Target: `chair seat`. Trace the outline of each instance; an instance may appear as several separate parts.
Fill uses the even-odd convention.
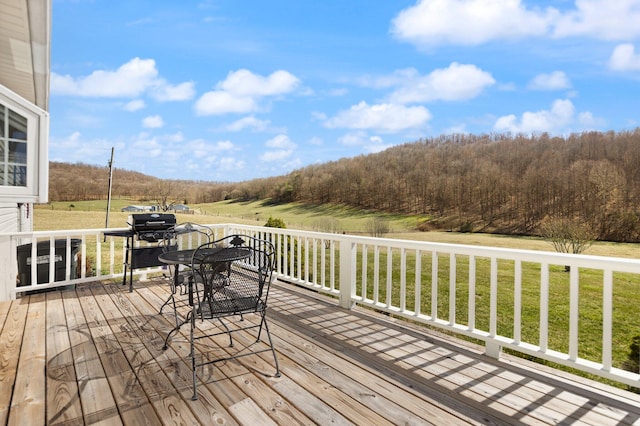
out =
[[[251,313],[255,313],[264,311],[265,307],[263,303],[255,297],[239,297],[237,298],[231,298],[217,299],[214,301],[204,301],[199,305],[198,317],[202,319],[212,319],[222,316],[237,315]]]

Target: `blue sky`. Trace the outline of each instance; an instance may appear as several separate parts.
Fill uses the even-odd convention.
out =
[[[306,166],[380,151],[395,145],[451,133],[547,133],[562,135],[591,130],[605,131],[634,129],[640,122],[640,0],[559,0],[539,1],[505,0],[203,0],[53,0],[50,115],[50,160],[106,166],[114,146],[114,166],[162,178],[214,181],[240,181],[283,174]]]

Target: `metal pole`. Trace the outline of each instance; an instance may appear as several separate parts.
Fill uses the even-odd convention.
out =
[[[112,178],[112,172],[113,168],[112,167],[113,163],[114,151],[114,147],[112,147],[111,152],[111,157],[108,164],[109,170],[108,192],[108,196],[106,214],[106,219],[105,228],[109,228],[109,216],[111,200]]]

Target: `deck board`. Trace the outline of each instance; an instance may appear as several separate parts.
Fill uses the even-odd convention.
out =
[[[76,377],[71,350],[71,344],[61,292],[55,291],[46,293],[47,305],[47,325],[46,329],[47,335],[46,343],[47,363],[47,424],[84,424]]]
[[[3,303],[3,310],[6,314],[0,334],[0,424],[7,424],[12,404],[13,394],[17,373],[18,364],[27,316],[28,308],[28,297],[23,300]]]
[[[0,302],[0,424],[150,424],[206,424],[231,425],[276,424],[324,424],[495,425],[518,424],[640,425],[640,396],[509,356],[496,360],[484,356],[480,347],[364,309],[338,309],[336,301],[282,282],[274,286],[270,299],[269,324],[278,355],[282,377],[274,377],[273,357],[269,352],[199,368],[198,401],[193,401],[187,325],[176,334],[167,350],[162,350],[163,340],[176,321],[168,309],[161,315],[157,312],[169,293],[166,283],[159,279],[136,284],[133,294],[118,283],[95,283],[23,297],[12,302]],[[238,333],[232,349],[225,335],[199,341],[198,352],[225,355],[256,340],[250,332]],[[243,321],[258,321],[249,315]]]
[[[44,296],[41,294],[30,296],[29,307],[19,357],[18,369],[13,392],[11,412],[17,414],[9,416],[9,424],[18,426],[24,424],[16,419],[23,418],[33,419],[34,424],[45,424],[45,345],[46,327],[46,305]]]

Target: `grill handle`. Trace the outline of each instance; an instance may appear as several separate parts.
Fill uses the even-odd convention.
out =
[[[167,222],[163,221],[150,221],[146,222],[146,225],[163,225]]]

